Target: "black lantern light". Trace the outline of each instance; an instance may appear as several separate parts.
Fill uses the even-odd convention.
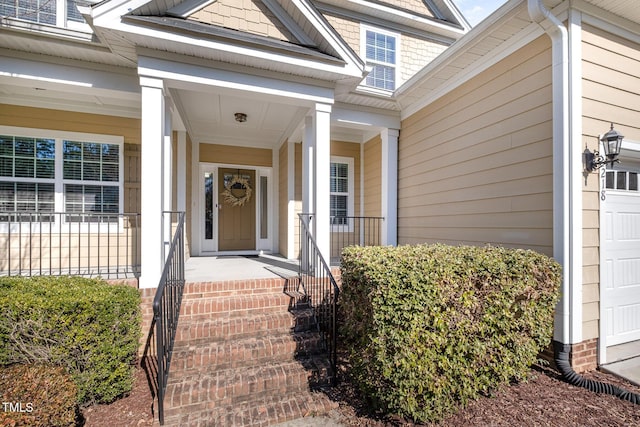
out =
[[[613,124],[612,122],[610,130],[599,138],[603,145],[604,155],[600,155],[599,151],[590,152],[587,148],[585,155],[585,168],[587,172],[591,172],[600,168],[608,163],[612,166],[614,163],[619,162],[618,157],[620,153],[622,141],[624,136],[613,129]]]

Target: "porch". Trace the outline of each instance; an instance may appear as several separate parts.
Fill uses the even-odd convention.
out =
[[[214,282],[236,280],[245,280],[271,278],[285,278],[298,276],[299,264],[297,260],[290,260],[278,255],[260,254],[258,255],[227,255],[192,257],[185,261],[185,283]]]

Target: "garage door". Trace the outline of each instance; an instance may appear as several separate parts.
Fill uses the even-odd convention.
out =
[[[607,176],[607,189],[604,205],[603,231],[605,240],[603,249],[604,253],[602,300],[604,308],[606,339],[607,346],[620,344],[640,339],[640,192],[638,192],[638,173],[626,171],[608,171]]]

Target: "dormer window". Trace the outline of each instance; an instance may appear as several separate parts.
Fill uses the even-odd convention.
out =
[[[362,26],[361,37],[362,52],[367,65],[371,66],[372,70],[367,76],[365,82],[366,86],[388,91],[392,91],[396,89],[398,66],[399,34],[379,29]]]

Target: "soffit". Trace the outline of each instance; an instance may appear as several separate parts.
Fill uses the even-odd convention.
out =
[[[46,55],[99,64],[105,64],[129,68],[134,65],[125,58],[114,54],[105,46],[92,40],[92,35],[87,33],[75,32],[63,30],[58,34],[44,31],[34,33],[31,29],[9,28],[2,28],[2,35],[0,39],[0,49],[8,49],[12,51]],[[47,28],[52,31],[60,30],[58,27]]]
[[[635,23],[640,23],[640,8],[637,0],[583,0],[584,2],[615,15]]]
[[[532,23],[527,8],[528,0],[510,0],[489,17],[452,45],[441,55],[395,92],[403,112],[403,117],[407,117],[449,91],[477,71],[495,62],[503,52],[507,52],[534,36],[543,34],[540,25]],[[620,24],[629,23],[635,25],[640,22],[640,10],[637,6],[637,0],[576,0],[571,6],[597,17],[608,15],[606,19]],[[544,0],[544,5],[556,15],[565,12],[570,3],[560,0]],[[634,27],[636,32],[639,27]]]
[[[396,91],[396,95],[403,113],[403,117],[407,117],[434,100],[448,92],[452,87],[461,83],[475,72],[492,63],[499,57],[501,52],[508,51],[510,47],[518,46],[525,36],[533,34],[542,35],[542,30],[539,25],[532,22],[528,12],[526,0],[511,0],[457,41],[431,63]],[[561,3],[561,0],[550,0],[545,2],[546,6],[551,8]]]

